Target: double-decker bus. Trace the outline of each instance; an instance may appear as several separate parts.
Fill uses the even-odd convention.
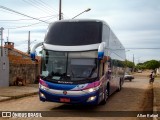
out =
[[[32,56],[34,59],[34,54],[35,48],[42,44],[43,47],[42,54],[41,73],[39,83],[39,97],[41,101],[45,101],[65,103],[76,104],[105,104],[109,96],[116,91],[120,91],[124,80],[125,64],[124,66],[125,56],[125,49],[121,43],[109,27],[106,22],[99,20],[73,20],[62,20],[55,22],[50,25],[45,37],[44,42],[36,45],[35,46],[32,51]]]

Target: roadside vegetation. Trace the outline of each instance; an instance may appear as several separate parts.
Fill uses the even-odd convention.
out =
[[[158,68],[160,68],[160,61],[154,60],[150,60],[143,63],[138,63],[136,66],[133,62],[126,60],[126,67],[130,68],[134,68],[135,70],[139,70],[139,69],[143,70],[147,69],[154,70]]]
[[[155,70],[155,69],[160,67],[160,61],[154,60],[149,60],[151,61],[147,61],[143,63],[138,63],[136,66],[137,69],[150,69]]]
[[[160,77],[160,61],[154,60],[150,60],[148,61],[147,61],[143,63],[138,63],[136,66],[133,62],[129,61],[126,61],[126,67],[130,68],[132,73],[133,71],[136,72],[140,73],[143,71],[147,71],[149,72],[147,72],[149,76],[150,72],[149,71],[153,71],[155,74],[156,79],[159,79]],[[139,72],[140,70],[141,72]]]

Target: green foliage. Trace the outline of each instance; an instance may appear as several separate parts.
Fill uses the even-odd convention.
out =
[[[125,61],[126,63],[126,67],[132,68],[136,66],[135,65],[133,62],[127,60]]]
[[[139,69],[155,69],[160,67],[160,61],[155,60],[151,60],[149,61],[145,61],[147,62],[137,64],[136,68]]]
[[[114,66],[125,67],[125,62],[124,61],[116,60],[115,61],[113,58],[112,63]]]

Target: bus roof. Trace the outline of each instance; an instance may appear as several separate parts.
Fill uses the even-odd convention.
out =
[[[61,20],[55,21],[50,24],[52,24],[56,22],[100,22],[107,25],[108,27],[108,25],[105,21],[97,19],[64,19],[66,20]]]

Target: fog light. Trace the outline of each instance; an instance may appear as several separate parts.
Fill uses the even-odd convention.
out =
[[[88,98],[87,102],[90,102],[95,100],[96,98],[96,96],[92,96]]]
[[[45,99],[46,99],[45,95],[42,93],[40,93],[40,97],[44,98]]]

